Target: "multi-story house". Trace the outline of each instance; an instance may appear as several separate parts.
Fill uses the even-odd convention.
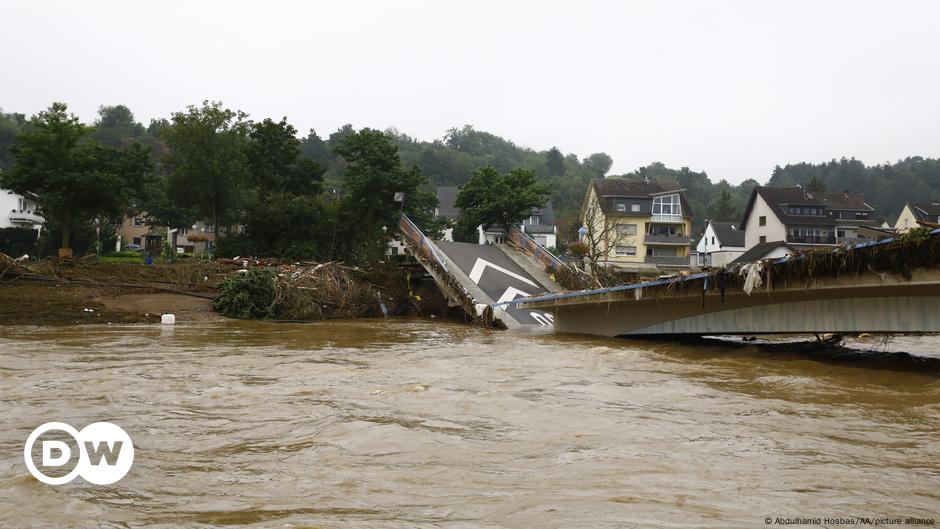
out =
[[[900,233],[906,232],[913,228],[920,227],[924,227],[935,228],[940,227],[940,200],[935,200],[930,203],[916,203],[907,202],[901,212],[895,225],[895,230]]]
[[[810,192],[800,187],[785,188],[765,187],[754,187],[745,210],[742,222],[745,234],[745,247],[749,249],[764,243],[782,241],[797,249],[855,243],[868,239],[857,232],[860,226],[878,226],[874,209],[859,195],[846,192],[837,193]]]
[[[587,246],[591,258],[602,266],[612,266],[628,271],[637,271],[668,268],[690,268],[690,240],[692,212],[678,184],[613,178],[591,180],[582,208],[581,221],[583,226],[579,231],[582,240]]]
[[[40,231],[45,221],[45,219],[37,213],[37,204],[31,200],[22,196],[6,190],[0,190],[0,228],[9,228],[14,227],[35,229]]]

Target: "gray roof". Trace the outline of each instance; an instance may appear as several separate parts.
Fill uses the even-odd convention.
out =
[[[846,192],[836,193],[809,192],[799,187],[769,187],[755,186],[744,212],[742,225],[746,224],[748,217],[758,194],[762,197],[782,223],[789,225],[835,226],[839,222],[828,214],[821,216],[812,216],[792,215],[788,213],[787,206],[822,206],[826,212],[837,210],[858,211],[872,213],[876,210],[865,202],[863,196]],[[872,223],[873,219],[853,219],[853,222]]]
[[[749,249],[741,255],[736,258],[731,264],[746,263],[761,260],[774,250],[780,247],[785,247],[792,252],[794,251],[793,247],[788,244],[784,241],[772,241],[770,242],[760,243]]]
[[[940,201],[936,201],[932,203],[908,203],[917,220],[917,221],[932,224],[936,224],[940,223]]]
[[[715,234],[722,246],[745,247],[745,231],[737,229],[733,223],[711,221],[710,223]]]
[[[591,184],[599,198],[601,209],[604,214],[621,214],[616,209],[617,199],[629,198],[638,199],[633,201],[642,205],[639,213],[646,215],[650,214],[650,208],[652,197],[672,192],[679,193],[684,217],[692,217],[693,213],[691,208],[684,195],[680,186],[677,182],[673,182],[638,180],[631,180],[622,178],[611,177],[591,180]],[[636,213],[628,210],[627,214]]]
[[[438,186],[436,189],[437,198],[439,203],[438,208],[438,215],[449,220],[456,220],[460,215],[460,210],[454,206],[459,189],[457,186]]]

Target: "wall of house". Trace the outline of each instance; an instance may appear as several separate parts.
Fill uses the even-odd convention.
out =
[[[898,218],[894,227],[900,233],[906,232],[913,228],[918,227],[917,218],[911,210],[910,206],[906,204]]]
[[[763,198],[759,194],[755,197],[755,201],[745,225],[745,249],[749,249],[759,244],[761,236],[765,236],[767,242],[780,241],[786,240],[786,228]],[[760,216],[766,216],[766,226],[759,226],[759,220]]]
[[[20,195],[4,190],[0,190],[0,228],[9,228],[13,227],[30,228],[41,230],[42,226],[42,222],[32,224],[19,222],[14,224],[10,218],[10,213],[14,210],[23,210],[25,205],[25,211],[35,212],[37,208],[37,204],[30,200],[24,198]],[[38,220],[42,218],[37,216]]]
[[[640,216],[631,216],[628,211],[605,216],[601,210],[594,188],[590,187],[581,218],[583,224],[593,226],[593,233],[600,234],[610,225],[609,237],[600,243],[598,250],[602,256],[598,261],[609,265],[636,268],[651,268],[655,266],[646,262],[647,246],[645,242],[645,235],[651,220],[648,213],[644,213]],[[631,224],[636,225],[636,235],[617,235],[617,226]],[[636,254],[628,256],[618,256],[616,252],[616,246],[636,247]],[[671,245],[670,248],[675,248],[677,257],[689,257],[690,246]],[[691,234],[691,219],[685,218],[682,224],[683,234],[687,236]],[[592,219],[585,218],[586,213],[593,209],[594,215]],[[582,241],[590,246],[589,236],[585,236]]]

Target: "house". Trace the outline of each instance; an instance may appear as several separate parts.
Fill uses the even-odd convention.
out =
[[[934,200],[930,203],[906,203],[899,216],[895,225],[895,230],[900,233],[904,233],[915,227],[924,227],[935,228],[940,227],[940,200]]]
[[[859,226],[878,226],[874,208],[867,204],[862,196],[845,192],[837,193],[810,192],[800,187],[782,188],[757,186],[753,190],[745,210],[741,224],[745,233],[745,248],[749,250],[760,243],[783,241],[797,248],[826,247],[867,241],[866,237],[858,233]]]
[[[37,213],[38,205],[30,199],[6,190],[0,190],[0,228],[24,228],[35,229],[40,232],[45,220],[45,219]]]
[[[733,260],[730,264],[748,263],[765,259],[774,259],[783,257],[794,254],[796,251],[793,246],[783,241],[771,241],[757,244],[746,251]]]
[[[693,262],[702,267],[720,267],[729,264],[745,252],[745,231],[737,229],[735,223],[713,221],[709,220],[703,235],[696,248],[697,260]]]
[[[213,226],[210,222],[198,221],[191,226],[171,229],[164,227],[152,226],[145,211],[136,215],[125,217],[117,229],[118,241],[118,249],[129,244],[134,244],[144,248],[146,238],[153,231],[168,234],[170,238],[171,247],[175,247],[176,253],[202,253],[212,251],[215,239]],[[225,233],[226,229],[223,227],[221,232]]]
[[[542,246],[548,248],[555,248],[557,244],[557,228],[555,224],[554,210],[550,200],[541,208],[533,208],[531,215],[519,224],[520,230],[526,233]],[[499,226],[480,226],[478,230],[479,234],[479,244],[496,244],[504,242],[507,236],[505,229]]]
[[[591,180],[581,212],[581,239],[588,247],[589,254],[600,266],[612,266],[622,270],[636,272],[654,269],[687,269],[690,265],[690,240],[692,212],[678,184],[653,181],[605,178]]]
[[[539,244],[547,248],[554,248],[557,244],[557,229],[555,222],[554,210],[550,200],[542,208],[533,208],[529,217],[523,220],[518,226],[522,231],[528,234]],[[455,205],[459,187],[455,186],[438,186],[436,190],[438,205],[434,215],[456,222],[460,215],[460,210]],[[506,230],[499,226],[479,226],[478,231],[478,244],[497,244],[505,242],[507,235]],[[453,241],[453,231],[451,227],[445,230],[443,240],[448,241]]]

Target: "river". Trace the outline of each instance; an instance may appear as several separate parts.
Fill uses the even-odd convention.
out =
[[[249,322],[204,323],[166,328],[146,326],[0,327],[0,405],[4,414],[0,441],[0,525],[4,527],[101,527],[484,528],[759,527],[767,517],[913,516],[940,520],[940,371],[907,363],[840,361],[719,344],[686,344],[502,332],[433,321],[346,321],[304,325]],[[114,485],[96,486],[79,479],[67,485],[48,486],[30,477],[23,462],[23,442],[33,429],[47,421],[63,421],[78,428],[96,421],[111,421],[129,432],[137,452],[128,476]],[[937,338],[907,344],[929,357]]]

